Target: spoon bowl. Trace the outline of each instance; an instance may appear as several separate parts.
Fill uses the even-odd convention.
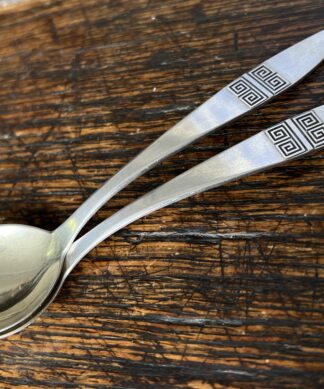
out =
[[[58,278],[62,267],[62,257],[63,251],[59,239],[57,239],[55,234],[38,228],[22,225],[2,225],[0,228],[0,328],[4,331],[12,326],[12,323],[16,323],[21,321],[38,307],[46,298],[49,294]]]

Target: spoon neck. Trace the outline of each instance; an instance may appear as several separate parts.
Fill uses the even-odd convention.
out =
[[[63,253],[63,257],[66,257],[65,256],[72,244],[80,230],[73,219],[73,218],[69,217],[68,219],[55,230],[53,232],[54,236],[59,240],[62,248]]]
[[[110,199],[116,194],[139,176],[150,169],[168,156],[173,154],[194,141],[205,133],[209,132],[216,124],[220,126],[220,123],[214,123],[204,122],[204,127],[196,125],[196,121],[200,122],[196,117],[202,114],[189,114],[189,115],[161,136],[132,160],[113,176],[104,183],[102,187],[97,190],[56,230],[55,234],[59,237],[67,251],[78,234],[84,226],[99,209]]]

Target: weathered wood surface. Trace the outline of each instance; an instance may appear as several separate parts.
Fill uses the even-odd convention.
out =
[[[323,271],[324,249],[323,152],[309,157],[200,195],[158,212],[122,230],[92,252],[72,274],[55,303],[27,330],[0,343],[0,386],[6,388],[14,386],[28,387],[203,388],[323,388],[324,349],[323,338]],[[322,28],[324,24],[323,1],[215,1],[181,0],[155,1],[51,0],[26,2],[0,8],[0,217],[2,223],[25,223],[53,230],[98,186],[165,130],[234,78],[279,51]],[[273,123],[323,103],[324,74],[321,66],[300,84],[265,107],[199,142],[138,180],[117,196],[90,222],[92,226],[135,198],[197,163]]]

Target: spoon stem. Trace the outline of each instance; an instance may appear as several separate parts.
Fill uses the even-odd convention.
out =
[[[288,160],[296,158],[324,147],[324,105],[310,111],[306,112],[292,119],[287,120],[255,135],[211,158],[178,176],[145,195],[119,211],[90,231],[73,244],[66,258],[65,271],[69,273],[82,258],[98,244],[115,232],[136,220],[154,211],[193,195],[210,189],[282,163]]]
[[[316,66],[324,59],[324,29],[285,50],[269,59],[251,71],[240,77],[218,92],[159,138],[123,168],[91,196],[55,231],[64,245],[67,251],[77,235],[90,218],[111,198],[135,179],[152,168],[158,163],[192,143],[199,138],[241,116],[267,102],[302,79]]]

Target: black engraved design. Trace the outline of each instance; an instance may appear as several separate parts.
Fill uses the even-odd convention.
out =
[[[233,82],[228,86],[229,90],[250,107],[254,107],[282,91],[291,84],[276,72],[272,71],[269,67],[263,64],[247,73],[249,79],[244,75]]]
[[[268,136],[281,154],[286,158],[290,158],[321,147],[324,146],[324,122],[318,117],[314,111],[310,111],[297,116],[290,120],[285,121],[265,131]]]
[[[253,70],[248,74],[252,77],[273,94],[275,95],[290,85],[290,83],[277,73],[271,70],[263,64]]]
[[[317,117],[317,116],[314,112],[310,111],[310,112],[305,113],[298,116],[293,119],[294,124],[298,127],[308,141],[314,148],[318,148],[324,145],[324,124],[321,119]]]
[[[255,86],[249,82],[243,77],[241,77],[233,82],[229,85],[229,89],[238,97],[251,107],[253,107],[259,104],[267,99],[267,96]]]
[[[288,124],[287,121],[285,121],[265,131],[279,151],[284,157],[289,158],[296,156],[303,153],[307,151],[307,148],[302,141]]]

